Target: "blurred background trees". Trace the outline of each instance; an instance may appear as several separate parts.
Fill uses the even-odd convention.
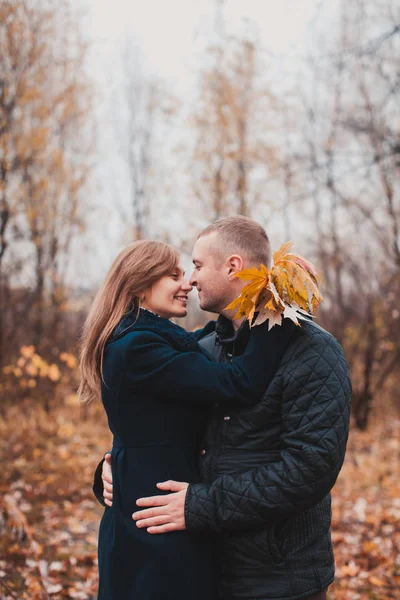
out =
[[[317,3],[315,17],[309,25],[309,35],[314,41],[289,70],[284,60],[269,51],[255,23],[248,20],[233,31],[226,16],[226,2],[216,1],[212,32],[208,31],[185,95],[161,75],[150,73],[138,41],[125,34],[110,64],[104,66],[103,88],[92,74],[93,52],[85,35],[85,19],[68,0],[14,0],[0,5],[0,213],[1,315],[0,359],[3,392],[20,379],[24,390],[20,395],[70,393],[78,375],[72,375],[59,356],[76,356],[79,331],[84,312],[116,252],[107,236],[120,227],[120,245],[145,237],[164,239],[180,246],[188,263],[194,235],[212,219],[231,214],[249,215],[264,224],[275,247],[290,238],[295,240],[295,250],[314,260],[322,276],[325,301],[318,320],[343,343],[353,373],[355,422],[361,429],[367,426],[372,412],[383,414],[398,407],[400,348],[400,309],[398,303],[400,281],[399,194],[400,152],[400,10],[393,0],[341,2],[332,24]],[[21,374],[21,348],[31,348],[49,366],[54,380],[50,392],[43,393],[46,376]],[[187,327],[201,324],[207,318],[194,303]],[[107,211],[96,201],[101,187],[107,198]]]
[[[16,355],[26,341],[35,345],[39,352],[48,355],[57,354],[74,340],[76,332],[71,329],[66,312],[68,294],[67,274],[73,240],[84,228],[85,199],[83,193],[91,164],[90,155],[92,144],[90,119],[92,88],[84,69],[87,44],[77,26],[68,2],[44,0],[18,0],[0,5],[0,207],[1,309],[0,361],[3,365]]]
[[[400,12],[399,0],[341,0],[335,3],[250,0],[239,10],[251,18],[234,19],[236,0],[118,2],[89,0],[0,0],[0,418],[2,475],[0,479],[0,597],[33,600],[70,598],[92,600],[97,594],[96,542],[101,507],[94,502],[90,486],[95,465],[110,445],[110,434],[100,402],[79,409],[76,393],[79,381],[78,346],[81,325],[92,298],[117,252],[135,239],[156,238],[179,246],[188,273],[192,246],[199,231],[215,218],[242,213],[258,220],[267,230],[274,248],[291,239],[296,252],[314,261],[321,276],[324,299],[317,321],[333,333],[344,346],[353,380],[353,422],[345,465],[334,492],[333,531],[338,577],[329,592],[329,600],[388,600],[396,596],[400,578],[397,534],[399,518],[400,260]],[[166,53],[182,30],[186,10],[200,16],[195,31],[184,30],[191,39],[191,57],[174,54],[185,74],[175,78],[150,62],[140,30],[126,16],[136,20],[153,7],[146,35],[167,33],[162,51]],[[300,51],[275,52],[264,27],[251,15],[257,4],[268,21],[284,6],[296,15],[285,14],[278,36],[288,39],[312,4]],[[191,330],[214,316],[200,311],[193,291],[184,325]],[[94,18],[101,13],[104,34],[94,33]],[[124,20],[113,40],[111,33],[118,14]]]

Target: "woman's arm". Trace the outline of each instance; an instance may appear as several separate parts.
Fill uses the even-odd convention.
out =
[[[213,362],[211,358],[200,351],[183,352],[173,348],[169,342],[160,335],[151,331],[132,331],[126,366],[128,380],[134,392],[165,400],[199,403],[226,403],[244,406],[256,403],[265,391],[273,377],[282,355],[296,326],[286,319],[281,327],[274,327],[269,332],[265,326],[258,326],[250,330],[248,346],[245,353],[228,364]]]

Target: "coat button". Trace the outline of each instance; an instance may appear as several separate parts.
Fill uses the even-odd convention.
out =
[[[204,449],[203,448],[200,452],[201,455],[205,455],[206,454],[206,450]]]
[[[225,421],[229,421],[231,417],[229,416],[225,416],[224,419]]]

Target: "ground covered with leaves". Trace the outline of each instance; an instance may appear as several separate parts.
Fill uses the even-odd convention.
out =
[[[110,436],[101,408],[92,406],[85,416],[77,406],[65,406],[48,414],[36,407],[20,404],[6,410],[0,420],[0,462],[0,600],[59,600],[63,599],[92,600],[96,599],[97,579],[96,545],[98,525],[102,510],[93,498],[91,487],[93,471],[99,459],[110,444]],[[333,538],[337,567],[336,581],[329,592],[329,600],[386,600],[400,597],[400,481],[399,474],[400,420],[372,425],[368,432],[352,431],[346,462],[335,489],[333,515]]]

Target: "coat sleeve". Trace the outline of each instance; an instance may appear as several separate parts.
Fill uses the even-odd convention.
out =
[[[199,329],[196,329],[192,334],[195,338],[195,339],[199,340],[206,335],[207,335],[212,332],[215,331],[215,326],[216,322],[214,321],[209,321],[205,326]]]
[[[325,332],[308,339],[302,351],[289,358],[282,376],[282,422],[281,449],[278,460],[241,474],[220,476],[212,485],[190,484],[186,498],[185,517],[187,529],[237,530],[270,525],[278,520],[287,518],[318,503],[332,489],[343,463],[349,427],[351,387],[347,364],[341,347],[333,337]]]
[[[269,331],[263,325],[252,328],[245,354],[233,360],[231,364],[217,363],[199,347],[197,351],[181,351],[176,349],[162,336],[150,331],[133,332],[128,355],[128,362],[125,367],[126,377],[133,392],[151,396],[166,401],[170,400],[198,404],[206,404],[225,403],[242,406],[251,405],[258,401],[274,376],[280,358],[286,348],[292,332],[292,327],[279,328],[275,327]]]
[[[95,472],[94,472],[92,489],[95,496],[98,501],[102,506],[106,506],[104,499],[104,490],[102,478],[101,479],[103,464],[105,459],[103,458],[97,466]]]

